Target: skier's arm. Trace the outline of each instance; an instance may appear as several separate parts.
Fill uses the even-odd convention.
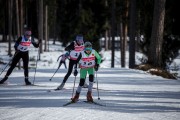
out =
[[[74,70],[74,76],[77,76],[78,72],[77,69],[77,65],[82,56],[80,52],[80,56],[79,54],[78,58],[75,63]]]
[[[95,51],[96,63],[96,64],[100,64],[101,62],[101,58],[99,54]]]
[[[17,52],[17,47],[18,47],[22,39],[22,37],[19,37],[15,43],[14,47]]]
[[[57,60],[58,62],[59,60],[59,58],[63,55],[60,55]]]
[[[77,69],[77,65],[82,57],[82,54],[80,53],[75,63],[75,67],[73,68]]]
[[[31,43],[32,43],[34,47],[38,48],[40,44],[42,42],[41,38],[38,43],[35,42],[34,37],[31,37]]]
[[[99,65],[101,62],[101,58],[99,54],[95,51],[95,57],[96,57],[95,61],[96,63],[94,67],[95,71],[98,71],[99,67]]]
[[[72,43],[66,47],[65,50],[65,51],[69,51],[74,50],[74,42],[70,42]]]

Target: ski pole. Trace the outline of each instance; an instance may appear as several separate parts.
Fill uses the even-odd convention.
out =
[[[40,53],[40,49],[39,47],[38,52],[36,62],[35,70],[33,83],[34,85],[35,80],[36,72],[38,59]],[[40,44],[39,45],[40,47]]]
[[[100,100],[99,93],[98,83],[97,74],[97,70],[96,72],[96,77],[97,87],[98,99],[99,100]]]
[[[2,70],[0,74],[1,75],[4,71],[8,65],[9,65],[12,60],[10,60]]]
[[[0,74],[1,75],[9,64],[10,64],[13,59],[17,54],[19,52],[16,52],[11,60],[8,62],[4,68],[4,70],[3,68]]]
[[[74,90],[75,86],[76,76],[75,76],[73,88],[72,97],[73,99],[74,94]]]
[[[56,70],[53,75],[49,80],[50,82],[54,76],[59,69],[61,67],[59,66]]]

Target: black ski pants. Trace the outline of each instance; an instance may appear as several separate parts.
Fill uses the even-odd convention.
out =
[[[68,78],[71,74],[73,69],[74,64],[75,66],[76,60],[71,60],[70,58],[69,63],[68,71],[64,78],[63,83],[67,83],[66,82]]]
[[[14,69],[21,58],[22,58],[23,61],[24,75],[27,79],[28,77],[28,71],[29,73],[28,69],[29,57],[29,52],[28,51],[26,52],[20,52],[20,51],[16,53],[13,58],[12,61],[11,65],[6,74],[6,76],[8,76],[12,73],[13,69]]]

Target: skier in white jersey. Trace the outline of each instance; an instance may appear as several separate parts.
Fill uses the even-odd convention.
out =
[[[57,90],[61,90],[64,86],[68,78],[71,74],[73,69],[74,64],[75,64],[80,52],[84,49],[84,43],[83,36],[81,35],[77,35],[76,38],[77,39],[69,44],[71,45],[68,45],[65,49],[65,51],[69,51],[69,58],[70,56],[68,71],[64,78],[62,82],[56,89]],[[73,74],[76,76],[77,74],[78,73]]]
[[[38,48],[40,43],[41,43],[41,41],[40,39],[38,43],[35,42],[33,37],[31,37],[32,32],[31,31],[28,27],[25,31],[24,35],[20,36],[15,43],[14,47],[16,51],[14,56],[12,60],[12,63],[6,74],[2,80],[1,79],[0,84],[2,84],[7,80],[9,76],[12,72],[14,68],[15,68],[17,63],[18,63],[21,58],[22,58],[23,62],[24,73],[25,79],[25,84],[27,85],[31,85],[31,83],[28,78],[29,77],[28,72],[29,55],[29,48],[32,43],[34,47]]]

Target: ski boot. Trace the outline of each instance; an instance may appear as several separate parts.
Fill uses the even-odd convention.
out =
[[[92,93],[93,92],[89,91],[87,93],[87,101],[89,102],[93,102]]]
[[[79,94],[81,93],[76,92],[75,96],[72,98],[71,97],[72,102],[77,102],[79,99]]]
[[[25,84],[28,85],[32,85],[32,84],[28,79],[26,76],[25,80]]]
[[[5,76],[0,82],[0,84],[4,84],[4,83],[8,78],[8,76]]]
[[[65,83],[62,82],[61,85],[60,85],[55,89],[58,90],[62,90],[63,86],[64,88]]]

